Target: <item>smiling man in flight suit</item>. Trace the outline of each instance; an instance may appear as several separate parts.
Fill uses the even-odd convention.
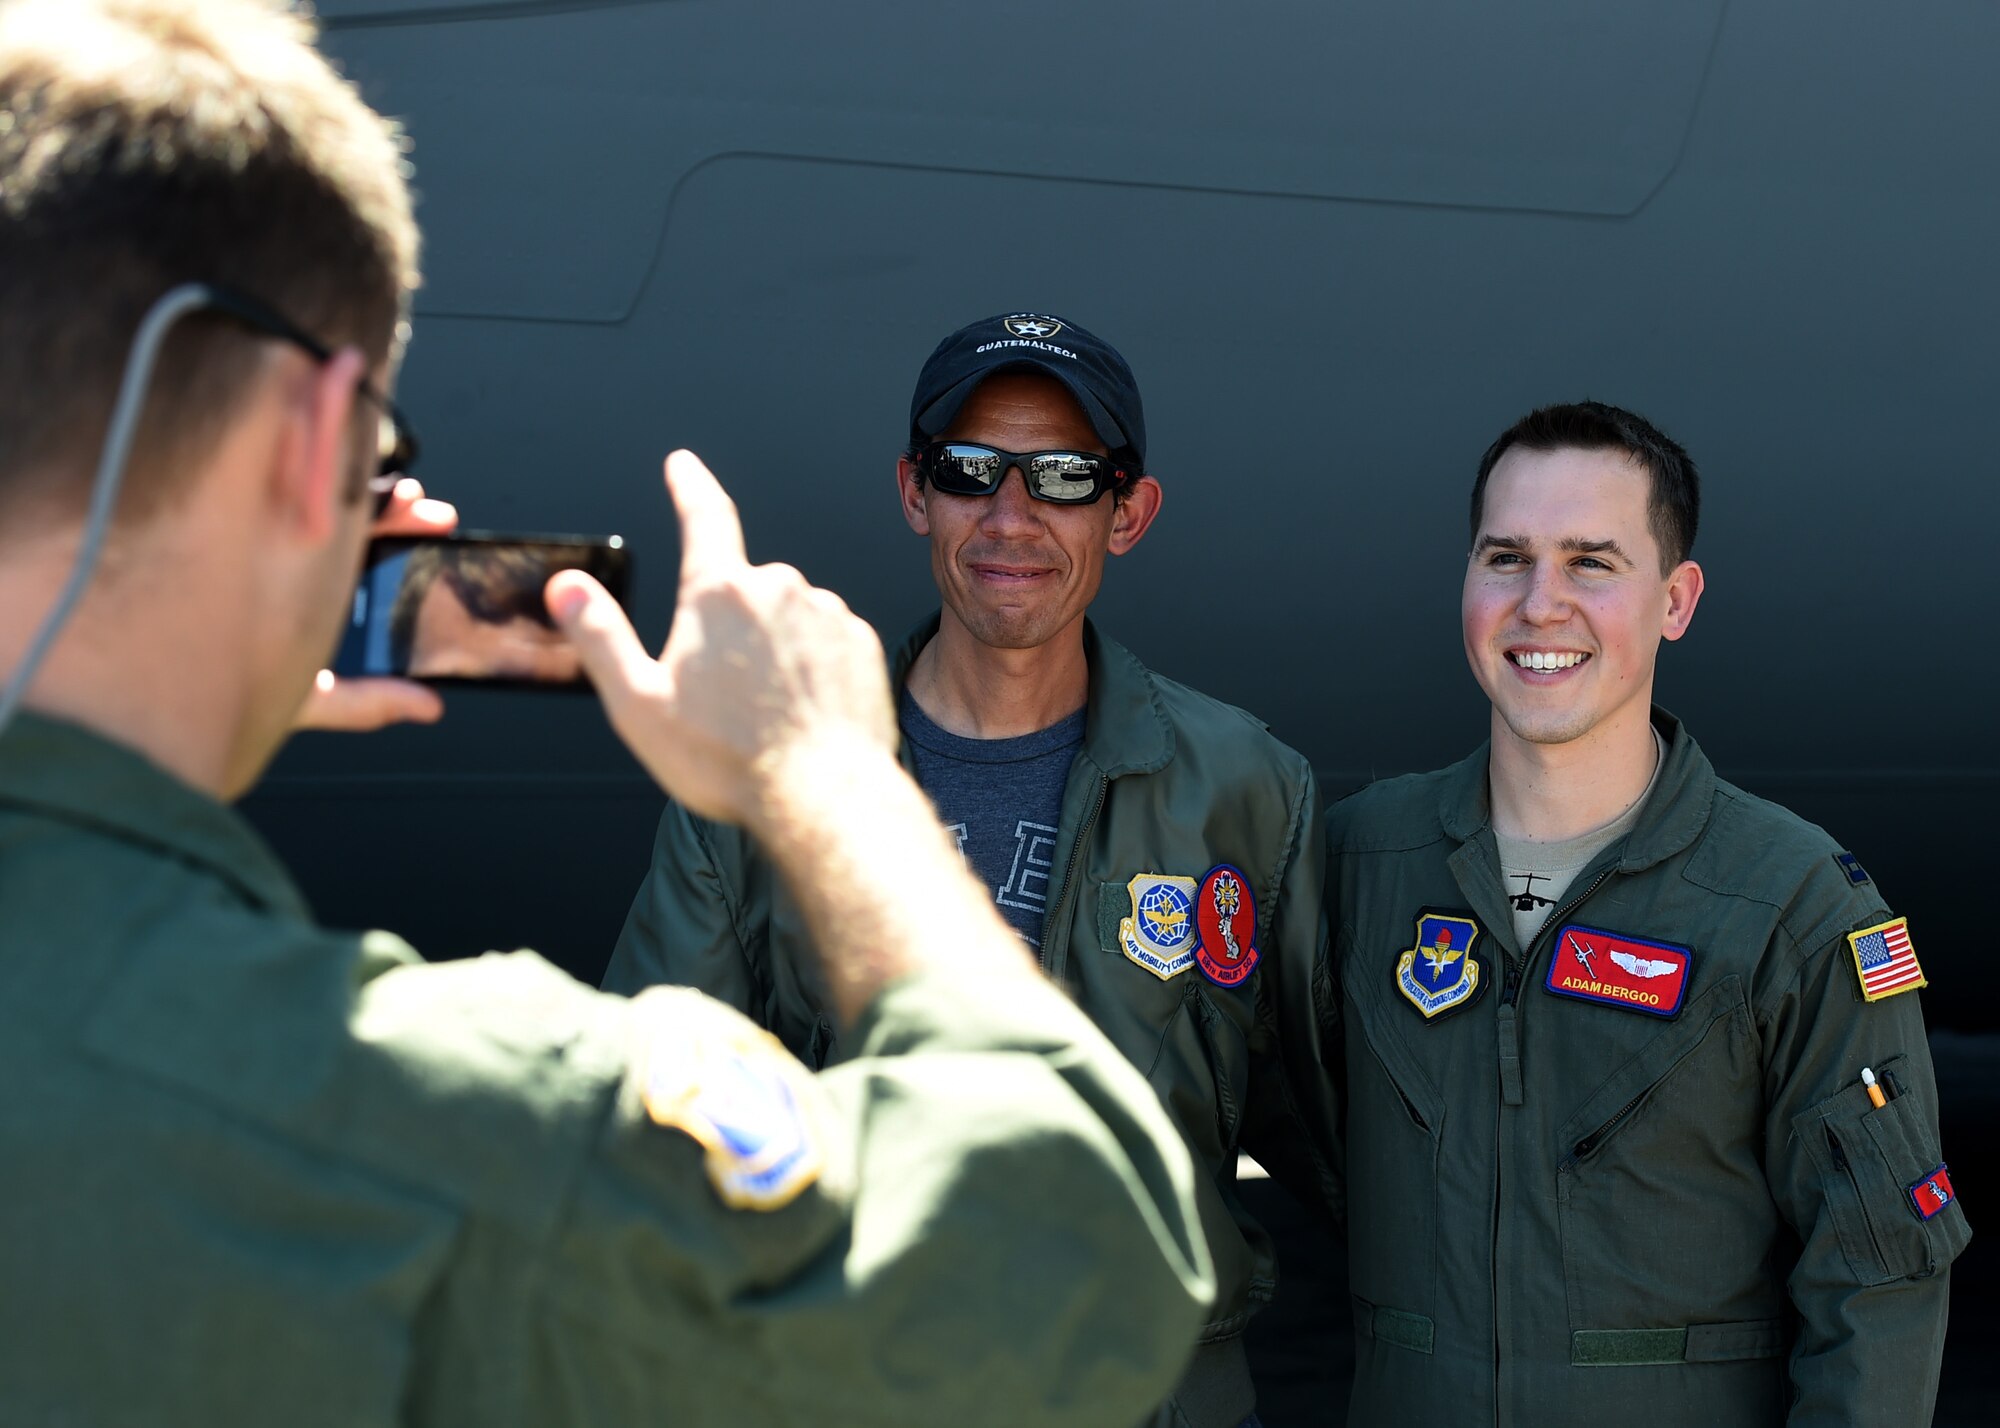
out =
[[[578,571],[555,575],[546,595],[630,749],[678,800],[753,837],[788,883],[853,1057],[815,1077],[738,1014],[687,990],[607,998],[526,952],[433,967],[393,936],[322,930],[265,844],[230,807],[274,756],[344,621],[371,526],[371,485],[405,526],[424,514],[381,435],[417,243],[395,135],[312,51],[304,22],[243,0],[0,0],[0,883],[0,1424],[132,1425],[993,1424],[1129,1424],[1176,1380],[1212,1291],[1186,1153],[1145,1081],[1024,957],[893,757],[893,707],[873,631],[788,569],[747,565],[733,505],[691,455],[668,460],[684,555],[673,633],[656,663],[603,589]],[[69,576],[91,544],[97,452],[137,433],[101,570],[70,606]],[[135,428],[118,393],[158,350],[157,382]],[[332,690],[315,718],[380,718]]]
[[[1462,608],[1465,655],[1491,702],[1491,741],[1458,766],[1365,788],[1329,814],[1329,892],[1344,1041],[1351,1280],[1358,1333],[1354,1422],[1595,1428],[1605,1425],[1928,1425],[1946,1316],[1948,1266],[1970,1235],[1938,1147],[1936,1093],[1916,991],[1924,982],[1909,933],[1859,863],[1814,826],[1721,780],[1680,722],[1651,704],[1658,647],[1687,633],[1704,585],[1690,554],[1698,510],[1697,473],[1683,449],[1631,412],[1590,402],[1533,412],[1497,439],[1479,466]]]
[[[1236,1199],[1237,1150],[1245,1148],[1313,1205],[1329,1202],[1332,1129],[1313,1041],[1311,977],[1324,970],[1319,803],[1310,765],[1247,714],[1154,673],[1086,620],[1107,560],[1136,546],[1161,507],[1160,483],[1145,472],[1146,436],[1139,391],[1123,356],[1088,330],[1049,314],[1015,313],[973,322],[941,341],[919,373],[896,486],[906,524],[926,541],[944,608],[906,641],[894,660],[904,763],[929,795],[991,898],[1057,981],[1149,1077],[1198,1157],[1202,1210],[1221,1290],[1192,1367],[1159,1418],[1162,1424],[1233,1428],[1255,1414],[1242,1330],[1275,1286],[1272,1246]],[[662,821],[653,862],[605,978],[608,989],[631,990],[662,982],[694,985],[738,1007],[815,1065],[843,1056],[794,911],[765,861],[743,837],[671,806]],[[901,851],[885,844],[876,855],[893,866]]]

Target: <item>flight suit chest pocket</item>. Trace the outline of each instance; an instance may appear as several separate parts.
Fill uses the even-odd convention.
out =
[[[1347,1163],[1354,1186],[1349,1196],[1349,1274],[1362,1332],[1374,1341],[1364,1352],[1394,1358],[1404,1350],[1431,1353],[1430,1327],[1438,1308],[1438,1246],[1453,1220],[1441,1189],[1441,1148],[1448,1112],[1438,1084],[1478,1085],[1476,1068],[1491,1064],[1492,1035],[1482,1020],[1467,1016],[1427,1023],[1393,992],[1380,964],[1358,979],[1350,932],[1341,929],[1337,951],[1348,972],[1343,991]],[[1464,1135],[1477,1136],[1481,1110],[1474,1105]]]
[[[1165,879],[1168,895],[1155,897],[1142,885],[1136,898],[1131,883],[1099,883],[1096,922],[1099,950],[1079,996],[1084,1009],[1119,1050],[1147,1077],[1199,1152],[1218,1157],[1233,1153],[1249,1076],[1249,1036],[1255,1020],[1255,980],[1233,988],[1212,987],[1194,964],[1194,919],[1176,916],[1184,910],[1172,892],[1193,892]]]
[[[1923,1100],[1914,1091],[1898,1095],[1876,1109],[1858,1081],[1796,1116],[1791,1127],[1813,1160],[1826,1205],[1845,1258],[1858,1283],[1869,1285],[1929,1276],[1950,1263],[1970,1240],[1970,1228],[1953,1190]],[[1880,1084],[1890,1088],[1916,1084],[1902,1055],[1874,1067]]]
[[[1762,1171],[1761,1065],[1755,1032],[1738,977],[1721,979],[1631,1053],[1557,1127],[1551,1145],[1570,1328],[1591,1331],[1633,1326],[1765,1320],[1781,1312],[1777,1290],[1754,1268],[1763,1263],[1781,1226]]]

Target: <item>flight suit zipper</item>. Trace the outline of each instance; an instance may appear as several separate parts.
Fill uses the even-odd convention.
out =
[[[1650,1088],[1637,1094],[1607,1121],[1578,1141],[1573,1147],[1566,1168],[1571,1168],[1588,1156],[1634,1111],[1650,1092]]]
[[[1586,890],[1553,912],[1519,959],[1506,958],[1506,973],[1496,1018],[1496,1038],[1499,1062],[1500,1094],[1496,1114],[1490,1279],[1494,1338],[1494,1423],[1505,1424],[1504,1401],[1501,1379],[1503,1362],[1509,1346],[1502,1319],[1500,1297],[1500,1251],[1504,1114],[1506,1106],[1524,1103],[1515,1008],[1526,970],[1543,939],[1605,883],[1616,869],[1615,865],[1602,870]]]
[[[1508,958],[1507,975],[1503,990],[1503,1005],[1511,1006],[1515,1003],[1527,964],[1533,961],[1533,951],[1540,946],[1543,938],[1559,927],[1564,919],[1599,889],[1618,870],[1615,864],[1602,870],[1583,894],[1567,902],[1548,918],[1520,960]]]
[[[1055,976],[1057,969],[1051,966],[1047,951],[1051,938],[1050,930],[1064,926],[1060,919],[1065,910],[1083,848],[1107,797],[1109,778],[1101,773],[1097,777],[1097,788],[1092,802],[1073,839],[1063,881],[1045,919],[1043,945],[1038,951],[1038,962],[1045,975]],[[1068,939],[1065,935],[1064,945],[1067,950]]]
[[[1719,1020],[1710,1024],[1696,1040],[1678,1053],[1672,1062],[1661,1070],[1650,1084],[1640,1090],[1612,1116],[1576,1142],[1569,1155],[1558,1167],[1559,1173],[1572,1173],[1582,1160],[1595,1153],[1620,1125],[1692,1056],[1698,1052],[1714,1029],[1722,1024]],[[1845,1158],[1829,1127],[1828,1135],[1836,1168],[1847,1169]]]

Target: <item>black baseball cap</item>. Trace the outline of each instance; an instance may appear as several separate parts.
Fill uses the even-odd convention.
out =
[[[999,370],[1037,369],[1057,378],[1074,394],[1101,440],[1115,454],[1128,452],[1143,471],[1145,452],[1145,431],[1141,398],[1130,368],[1116,349],[1074,323],[1048,314],[1015,311],[971,323],[943,339],[926,362],[918,378],[911,406],[911,438],[918,443],[930,440],[948,426],[978,383]]]

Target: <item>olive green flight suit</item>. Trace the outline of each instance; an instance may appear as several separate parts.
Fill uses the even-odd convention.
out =
[[[1189,1166],[1149,1090],[1071,1007],[1025,978],[971,995],[934,976],[889,988],[854,1030],[852,1060],[815,1078],[738,1016],[688,991],[604,998],[527,953],[429,967],[393,937],[322,931],[267,848],[238,816],[119,747],[66,724],[24,715],[0,739],[0,1353],[0,1424],[243,1425],[901,1424],[1129,1423],[1175,1381],[1213,1287],[1192,1204]]]
[[[1337,1192],[1329,1167],[1336,1135],[1317,1044],[1312,982],[1325,971],[1320,804],[1311,766],[1246,713],[1155,674],[1087,622],[1088,714],[1084,745],[1071,768],[1060,813],[1041,956],[1043,967],[1150,1080],[1196,1155],[1202,1221],[1217,1268],[1219,1294],[1194,1362],[1159,1423],[1234,1428],[1255,1405],[1241,1338],[1250,1316],[1273,1292],[1276,1276],[1271,1241],[1236,1199],[1237,1151],[1245,1150],[1309,1204],[1331,1208]],[[811,1064],[827,1064],[841,1055],[801,922],[769,864],[744,835],[669,807],[661,823],[651,872],[639,891],[604,982],[608,990],[629,991],[665,982],[693,985],[745,1012]],[[1135,917],[1132,881],[1142,873],[1198,878],[1221,862],[1242,870],[1255,904],[1257,965],[1238,986],[1220,986],[1195,965],[1163,977],[1121,951],[1121,921]],[[906,641],[891,663],[895,688],[938,627],[935,617]]]
[[[1442,772],[1385,781],[1346,799],[1329,814],[1329,890],[1344,1050],[1351,1283],[1358,1331],[1354,1422],[1595,1428],[1608,1424],[1917,1426],[1930,1423],[1946,1316],[1948,1267],[1970,1235],[1956,1199],[1925,1219],[1914,1196],[1939,1163],[1936,1090],[1916,993],[1865,1002],[1850,937],[1892,919],[1872,881],[1852,880],[1822,831],[1722,780],[1676,720],[1654,711],[1669,750],[1636,827],[1577,876],[1530,947],[1517,946],[1488,814],[1487,749]],[[1399,963],[1425,910],[1473,920],[1482,986],[1466,1003],[1428,1020],[1399,984]],[[1671,1017],[1568,990],[1593,985],[1562,930],[1573,927],[1600,977],[1607,933],[1661,945],[1640,951],[1636,976],[1674,993],[1673,965],[1690,958]],[[1870,1065],[1895,1097],[1875,1110],[1858,1077]]]

